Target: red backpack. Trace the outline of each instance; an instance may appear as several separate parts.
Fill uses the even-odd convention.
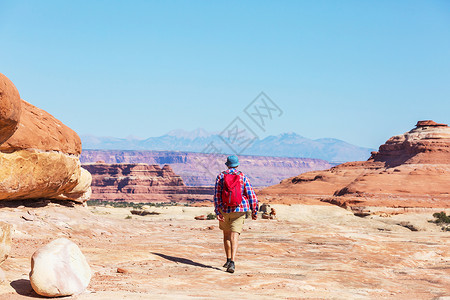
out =
[[[222,200],[223,204],[229,207],[236,207],[240,205],[243,199],[242,192],[242,188],[240,178],[240,171],[235,174],[231,174],[224,172],[222,194]]]

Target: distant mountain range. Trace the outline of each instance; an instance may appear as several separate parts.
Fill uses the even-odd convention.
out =
[[[241,155],[313,158],[323,159],[335,163],[339,163],[349,161],[354,161],[367,160],[374,149],[366,148],[353,145],[341,140],[329,138],[314,139],[309,139],[294,133],[284,133],[276,136],[269,136],[263,139],[257,139],[242,151]],[[169,151],[204,152],[212,152],[208,145],[214,145],[215,148],[220,149],[222,154],[232,154],[233,152],[220,136],[219,133],[213,133],[200,129],[192,131],[187,131],[179,129],[158,137],[152,137],[145,139],[140,139],[131,136],[127,138],[104,137],[100,137],[89,135],[81,135],[83,149],[112,150],[146,150]]]

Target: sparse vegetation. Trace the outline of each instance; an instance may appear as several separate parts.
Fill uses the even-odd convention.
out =
[[[132,219],[132,217],[133,216],[129,215],[124,219]]]
[[[212,220],[216,219],[217,216],[215,214],[211,213],[210,212],[207,216],[207,220]]]
[[[161,213],[157,212],[142,210],[131,210],[130,213],[134,215],[146,216],[147,215],[158,215]]]
[[[450,231],[450,214],[448,217],[445,212],[441,211],[443,212],[438,213],[434,213],[433,216],[436,219],[428,222],[430,222],[443,226],[440,228],[444,231]]]
[[[141,210],[144,205],[149,206],[160,207],[169,206],[173,206],[184,205],[173,202],[151,203],[153,202],[145,203],[140,203],[121,201],[112,201],[92,200],[88,200],[87,203],[88,206],[106,206],[108,205],[117,208],[131,208]]]

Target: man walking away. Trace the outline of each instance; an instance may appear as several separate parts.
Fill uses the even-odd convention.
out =
[[[216,177],[214,201],[215,207],[215,212],[219,221],[219,227],[223,232],[224,249],[226,254],[227,260],[223,267],[225,267],[229,273],[234,273],[235,269],[235,261],[238,245],[238,239],[243,227],[246,212],[252,210],[252,220],[257,220],[258,201],[250,182],[246,175],[242,172],[237,170],[239,163],[238,157],[234,155],[228,157],[225,164],[229,169],[222,172]]]

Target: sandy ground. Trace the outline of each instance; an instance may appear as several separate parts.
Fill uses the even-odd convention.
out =
[[[32,289],[28,277],[31,255],[39,247],[58,237],[66,237],[78,244],[91,265],[93,277],[86,293],[62,299],[210,299],[214,298],[271,299],[450,299],[450,232],[442,232],[436,225],[429,223],[432,214],[385,215],[360,218],[339,207],[328,205],[272,205],[278,212],[278,220],[247,220],[241,238],[235,274],[229,274],[221,267],[225,261],[220,231],[216,220],[194,221],[194,216],[213,212],[213,207],[173,207],[149,208],[159,215],[131,216],[129,209],[106,207],[68,207],[52,203],[41,207],[12,206],[0,208],[0,220],[14,224],[13,245],[11,255],[1,266],[6,273],[7,283],[0,286],[0,299],[26,299],[39,298]],[[420,231],[412,231],[398,224],[411,225]],[[118,273],[117,268],[124,268],[127,273]],[[33,221],[27,221],[21,216],[27,216]]]

